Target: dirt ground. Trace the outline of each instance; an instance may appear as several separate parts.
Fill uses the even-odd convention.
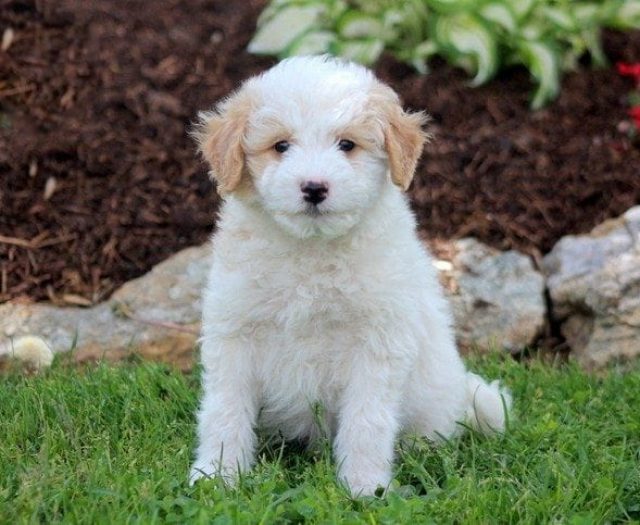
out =
[[[88,304],[104,299],[116,286],[142,273],[181,248],[204,242],[214,227],[217,196],[187,132],[199,109],[207,109],[249,75],[267,68],[274,60],[248,55],[244,49],[254,29],[262,1],[174,0],[113,0],[107,3],[99,0],[0,0],[0,34],[11,27],[14,37],[8,49],[0,52],[0,300],[51,300],[57,303]],[[631,80],[620,77],[613,68],[598,70],[582,69],[565,77],[561,98],[542,111],[530,112],[527,105],[532,86],[526,71],[514,68],[480,89],[468,88],[466,75],[438,61],[429,76],[423,76],[385,56],[376,72],[400,92],[408,107],[426,109],[432,116],[435,139],[427,148],[410,193],[422,234],[434,240],[473,235],[500,249],[515,247],[539,258],[564,234],[582,232],[640,202],[640,148],[624,130]],[[605,33],[605,48],[611,62],[640,60],[640,33]]]

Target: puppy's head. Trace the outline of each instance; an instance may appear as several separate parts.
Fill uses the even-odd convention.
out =
[[[242,87],[210,112],[203,113],[196,136],[201,152],[210,165],[212,177],[216,180],[220,194],[234,194],[252,205],[261,207],[287,232],[301,238],[317,235],[336,237],[347,233],[375,203],[386,185],[393,184],[405,191],[409,186],[426,137],[422,129],[425,114],[403,112],[398,96],[364,67],[325,57],[298,57],[285,60],[262,75],[248,80]]]

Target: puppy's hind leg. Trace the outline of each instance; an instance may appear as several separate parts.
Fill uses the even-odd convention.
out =
[[[459,433],[463,428],[459,423],[465,422],[467,405],[467,372],[455,345],[452,331],[445,317],[434,319],[432,314],[429,322],[425,323],[424,330],[421,339],[421,349],[415,366],[411,373],[405,392],[403,407],[404,411],[405,430],[435,441],[449,438]]]
[[[425,347],[412,374],[405,397],[405,418],[407,430],[437,441],[457,435],[463,430],[462,422],[484,433],[504,432],[507,417],[511,404],[510,393],[495,381],[489,384],[481,377],[467,370],[456,348],[452,332],[447,323],[442,322],[428,326],[428,335],[425,339]]]

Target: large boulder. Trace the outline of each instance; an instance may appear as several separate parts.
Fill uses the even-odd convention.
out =
[[[477,349],[484,351],[495,349],[503,349],[515,353],[535,343],[544,328],[547,314],[544,293],[545,286],[543,277],[535,268],[530,258],[516,251],[500,252],[471,238],[454,241],[447,251],[451,254],[443,260],[436,260],[435,265],[440,269],[444,284],[452,304],[458,342],[462,350]]]
[[[561,330],[571,349],[571,355],[583,366],[588,369],[599,368],[611,361],[631,359],[640,355],[640,206],[631,209],[622,216],[599,225],[587,235],[567,236],[560,240],[543,260],[543,268],[547,276],[547,283],[553,306],[553,318],[562,325]]]
[[[199,332],[201,309],[200,294],[206,279],[209,264],[210,245],[188,248],[156,266],[149,273],[124,285],[113,294],[110,300],[90,308],[58,307],[42,303],[30,304],[0,304],[0,357],[12,355],[14,342],[24,335],[42,336],[55,353],[71,351],[75,360],[80,361],[103,359],[118,360],[134,352],[145,357],[174,363],[183,368],[188,368],[191,364],[194,349]]]
[[[144,357],[171,362],[187,369],[191,364],[200,328],[201,302],[200,296],[206,280],[210,259],[211,246],[207,244],[200,247],[188,248],[156,266],[149,273],[122,286],[108,301],[89,308],[52,306],[44,303],[28,304],[7,303],[0,306],[0,358],[15,353],[15,342],[25,335],[42,337],[55,353],[70,351],[76,361],[102,359],[119,360],[133,352]],[[452,243],[450,251],[453,255],[450,261],[436,261],[447,284],[446,289],[451,298],[460,342],[463,348],[505,348],[511,351],[522,349],[536,340],[544,324],[545,312],[542,277],[534,270],[529,258],[515,252],[498,252],[472,239]]]

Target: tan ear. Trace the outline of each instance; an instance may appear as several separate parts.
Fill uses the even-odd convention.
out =
[[[240,90],[218,105],[214,111],[199,113],[200,120],[199,125],[193,134],[198,144],[200,152],[211,168],[210,174],[217,183],[217,188],[220,194],[230,193],[239,186],[245,169],[245,156],[242,141],[250,110],[250,101],[245,93]]]
[[[406,191],[409,187],[414,175],[417,164],[428,136],[423,130],[423,126],[429,118],[423,112],[411,113],[403,111],[399,104],[394,104],[387,113],[388,124],[385,130],[385,145],[389,161],[392,182]]]

